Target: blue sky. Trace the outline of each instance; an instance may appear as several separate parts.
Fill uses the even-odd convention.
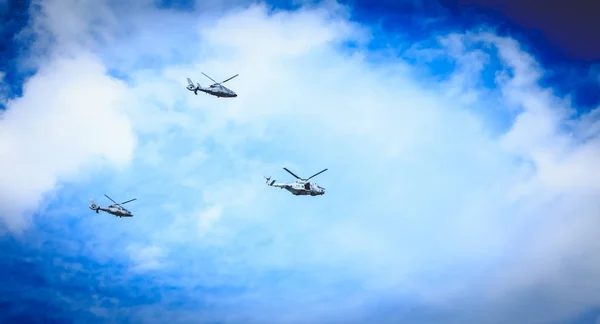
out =
[[[531,35],[529,31],[484,10],[450,8],[431,2],[407,2],[394,6],[328,2],[248,3],[241,1],[161,2],[159,6],[141,0],[128,2],[53,0],[7,11],[13,22],[3,31],[2,104],[0,123],[0,220],[2,321],[43,323],[354,323],[593,322],[599,315],[597,236],[600,186],[596,167],[600,161],[597,84],[597,67]],[[292,181],[283,166],[304,177],[329,168],[314,180],[328,190],[323,197],[300,197],[264,185],[264,175],[280,181]],[[240,73],[228,86],[240,95],[234,99],[219,99],[185,90],[187,76],[205,86],[209,83],[202,71],[219,80]],[[106,206],[105,193],[118,201],[139,198],[127,206],[136,216],[124,220],[88,209],[90,197]]]

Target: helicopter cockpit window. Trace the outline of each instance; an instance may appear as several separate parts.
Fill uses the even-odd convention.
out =
[[[304,186],[304,187],[306,190],[310,190],[310,183],[306,183]]]

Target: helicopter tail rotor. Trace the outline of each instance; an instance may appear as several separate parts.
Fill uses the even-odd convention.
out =
[[[267,180],[266,181],[265,183],[270,186],[272,186],[276,181],[277,180],[272,180],[271,182],[271,176],[267,177],[263,177]]]
[[[188,84],[188,86],[186,88],[190,91],[195,91],[196,87],[190,78],[187,78]]]
[[[100,207],[96,205],[95,201],[92,199],[90,199],[90,204],[89,208],[96,211],[96,213],[99,213],[99,209]]]

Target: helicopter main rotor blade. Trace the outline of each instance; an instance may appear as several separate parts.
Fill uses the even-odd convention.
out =
[[[138,198],[136,198],[120,203],[120,205],[128,203],[137,199]]]
[[[283,169],[289,173],[296,178],[300,180],[302,180],[302,179],[286,168],[284,167]]]
[[[109,197],[105,194],[104,194],[106,197],[114,203],[117,204],[113,199]]]
[[[233,76],[224,81],[221,82],[221,84],[226,82],[238,76],[240,74],[237,74]]]
[[[328,170],[327,168],[321,171],[306,179],[307,180],[308,180]]]
[[[203,72],[201,72],[202,74],[211,80],[216,83],[219,83],[207,75]]]

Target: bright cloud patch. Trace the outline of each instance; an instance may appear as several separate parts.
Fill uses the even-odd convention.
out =
[[[199,230],[201,234],[209,230],[212,224],[216,222],[220,217],[222,213],[222,207],[218,206],[213,206],[206,210],[199,213]]]
[[[135,267],[134,265],[133,270],[140,271],[159,269],[164,265],[158,260],[164,255],[164,251],[160,248],[156,246],[150,246],[142,247],[138,245],[132,245],[128,247],[131,259],[134,261]]]
[[[94,246],[94,255],[113,258],[114,266],[130,266],[136,270],[153,270],[145,290],[169,286],[147,308],[112,308],[108,314],[158,322],[164,319],[185,321],[201,314],[205,319],[260,322],[320,322],[330,319],[341,322],[451,321],[462,322],[517,322],[524,317],[536,323],[570,318],[599,304],[597,236],[600,180],[595,169],[600,162],[597,112],[575,117],[575,107],[538,83],[544,72],[516,41],[487,32],[445,35],[405,47],[400,57],[367,51],[364,43],[381,40],[366,27],[349,21],[344,7],[330,4],[291,12],[269,12],[264,5],[255,5],[214,16],[167,12],[148,8],[126,27],[130,34],[114,33],[104,48],[94,50],[101,63],[86,55],[58,59],[26,83],[24,96],[11,103],[0,125],[0,151],[8,166],[1,169],[0,198],[19,203],[5,215],[35,209],[43,194],[50,192],[61,179],[74,180],[95,161],[105,159],[117,166],[133,162],[124,172],[75,187],[77,201],[67,204],[78,229],[64,224],[64,233],[76,233],[71,241]],[[328,191],[322,197],[295,197],[285,191],[265,186],[263,175],[285,182],[293,180],[281,167],[306,177],[324,168],[330,169],[314,179]],[[137,198],[131,219],[118,219],[106,214],[92,215],[80,201],[110,191],[110,195]],[[238,93],[237,99],[222,99],[186,91],[186,76],[205,86],[211,82],[201,75],[203,71],[218,81],[240,74],[225,85]],[[146,37],[144,31],[162,23],[162,28],[193,29],[191,34],[177,34],[181,42]],[[440,59],[451,61],[455,69],[441,81],[422,71]],[[127,77],[128,86],[105,75],[104,65]],[[139,283],[138,279],[114,271],[112,277]],[[23,218],[10,217],[14,228],[24,228]],[[358,43],[360,49],[350,54],[343,44]],[[161,53],[145,54],[155,44],[161,44]],[[117,60],[113,48],[129,49]],[[24,172],[38,180],[21,181]],[[133,133],[140,139],[135,152]],[[125,13],[114,8],[116,18]]]
[[[92,56],[82,53],[80,57],[57,59],[44,66],[24,86],[23,97],[7,102],[7,110],[2,112],[0,124],[0,216],[4,224],[12,230],[21,230],[26,226],[27,214],[35,210],[44,195],[55,189],[61,180],[68,180],[85,175],[91,167],[109,163],[115,165],[124,165],[130,161],[135,142],[127,116],[122,113],[122,105],[127,94],[127,89],[124,84],[107,76],[101,62]]]

